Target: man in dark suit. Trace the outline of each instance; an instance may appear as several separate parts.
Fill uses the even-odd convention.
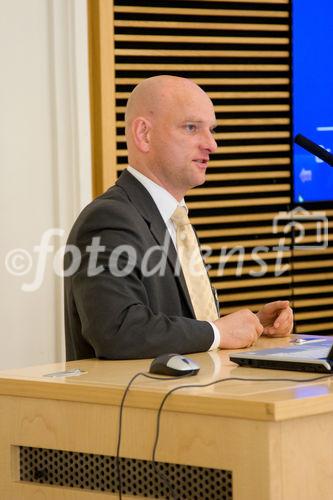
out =
[[[75,223],[68,239],[68,250],[65,256],[65,297],[66,353],[68,360],[95,357],[113,359],[148,358],[167,352],[190,353],[219,348],[239,348],[252,345],[261,334],[278,337],[289,335],[292,329],[292,312],[287,301],[279,301],[266,304],[256,315],[248,310],[241,310],[223,317],[214,319],[197,318],[187,284],[177,258],[177,245],[172,214],[178,206],[185,206],[184,195],[189,189],[204,183],[209,157],[217,148],[213,135],[216,120],[212,103],[206,93],[190,80],[169,76],[160,76],[145,80],[135,88],[129,99],[125,118],[129,165],[114,186],[84,209]]]

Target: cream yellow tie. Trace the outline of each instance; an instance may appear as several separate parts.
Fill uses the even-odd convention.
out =
[[[215,321],[218,317],[217,311],[211,286],[203,261],[200,251],[197,239],[187,214],[187,209],[183,206],[178,206],[173,214],[171,218],[176,227],[176,240],[178,256],[196,317],[197,320]]]

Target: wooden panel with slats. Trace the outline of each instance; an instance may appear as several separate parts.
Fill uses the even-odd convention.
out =
[[[107,188],[128,164],[124,131],[124,112],[128,95],[137,83],[150,76],[166,73],[191,78],[209,94],[214,103],[218,124],[216,136],[219,148],[210,161],[206,184],[191,191],[187,197],[190,214],[204,248],[210,248],[206,258],[212,281],[218,290],[223,314],[245,307],[257,310],[264,302],[286,297],[294,301],[299,331],[318,331],[325,334],[333,325],[333,305],[331,240],[329,249],[294,252],[290,251],[291,235],[283,233],[283,225],[273,223],[279,212],[287,212],[291,209],[290,4],[288,0],[92,0],[89,4],[91,69],[94,146],[95,195]],[[313,238],[311,227],[307,241],[310,245]],[[281,252],[281,241],[286,247]]]

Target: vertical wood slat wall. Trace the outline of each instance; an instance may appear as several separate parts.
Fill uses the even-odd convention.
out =
[[[256,310],[267,301],[282,298],[291,299],[295,308],[298,332],[328,333],[333,326],[332,241],[327,249],[290,251],[291,237],[283,232],[285,222],[275,223],[277,214],[291,210],[291,132],[290,1],[285,0],[89,0],[89,7],[92,104],[94,183],[95,196],[113,184],[128,162],[124,134],[124,112],[128,95],[135,85],[146,77],[165,73],[191,78],[203,88],[213,100],[219,127],[217,133],[218,151],[210,161],[206,184],[191,191],[187,197],[191,218],[203,245],[212,249],[205,261],[211,266],[210,275],[218,290],[223,315],[245,306]],[[315,225],[309,221],[307,225],[308,243],[315,242]],[[329,213],[331,228],[333,216],[332,209]],[[282,242],[288,249],[280,251]]]

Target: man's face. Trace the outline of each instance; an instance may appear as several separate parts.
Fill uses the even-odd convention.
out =
[[[216,126],[216,119],[212,103],[207,95],[198,88],[190,87],[187,92],[181,91],[171,97],[166,94],[164,103],[161,107],[161,114],[153,118],[151,134],[151,156],[152,162],[151,167],[162,185],[178,200],[182,198],[188,190],[205,182],[205,174],[210,154],[216,150],[217,146],[212,132]]]

